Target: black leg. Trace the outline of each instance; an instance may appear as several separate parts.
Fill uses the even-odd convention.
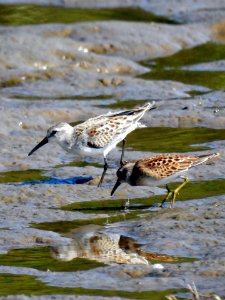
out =
[[[120,164],[122,166],[125,164],[123,160],[124,156],[124,152],[126,141],[126,139],[123,139],[122,144],[122,151],[121,155]]]
[[[98,187],[100,187],[103,181],[105,175],[108,168],[108,164],[106,158],[104,158],[104,167],[102,175],[98,185]]]
[[[165,198],[161,203],[159,207],[162,208],[164,208],[164,205],[167,200]]]
[[[172,192],[167,183],[166,185],[167,193],[166,197],[162,202],[160,206],[162,208],[164,208],[164,204],[167,202],[170,197]]]

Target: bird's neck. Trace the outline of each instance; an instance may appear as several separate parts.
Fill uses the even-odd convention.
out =
[[[141,174],[139,173],[137,168],[136,167],[134,171],[134,165],[136,164],[133,164],[133,165],[130,176],[129,177],[129,184],[133,186],[139,185],[139,180],[141,176],[140,176]]]
[[[69,127],[68,127],[66,132],[64,132],[64,134],[58,137],[57,142],[64,150],[69,151],[70,151],[74,144],[73,129],[73,127],[71,126]]]
[[[128,172],[126,178],[126,182],[131,185],[137,185],[134,183],[133,176],[133,168],[135,164],[136,163],[131,162],[127,164],[126,167],[128,171],[126,172]]]

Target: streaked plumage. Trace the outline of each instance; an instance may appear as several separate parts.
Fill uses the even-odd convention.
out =
[[[69,261],[75,258],[84,258],[106,263],[108,264],[112,263],[135,264],[148,264],[148,260],[144,257],[137,254],[139,245],[132,239],[115,233],[108,233],[102,232],[101,226],[91,224],[86,226],[83,225],[82,228],[78,228],[72,231],[74,232],[67,234],[70,238],[70,244],[60,246],[51,248],[51,253],[54,258],[63,261]]]
[[[203,163],[208,160],[219,156],[218,152],[213,154],[193,155],[167,154],[162,154],[151,157],[147,157],[139,160],[135,162],[129,162],[124,165],[118,169],[117,174],[118,179],[111,193],[111,196],[122,182],[126,182],[133,186],[157,186],[168,183],[184,174],[191,168]],[[177,192],[188,182],[187,178],[183,177],[186,181],[175,190],[176,191],[171,192],[168,190],[167,200],[171,197],[171,207],[173,206],[176,196]]]
[[[130,110],[123,111],[116,113],[110,113],[93,118],[73,127],[68,124],[63,122],[49,128],[46,137],[36,146],[30,151],[28,155],[33,154],[38,149],[50,141],[55,141],[65,150],[72,153],[76,153],[82,156],[94,156],[102,153],[104,157],[104,170],[99,185],[101,184],[108,166],[106,158],[108,153],[121,141],[123,141],[129,133],[142,125],[138,122],[148,110],[154,108],[154,103],[148,103],[144,105]],[[121,158],[121,164],[123,158],[124,148],[124,143]]]

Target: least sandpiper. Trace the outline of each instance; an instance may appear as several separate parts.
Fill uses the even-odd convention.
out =
[[[103,181],[104,176],[108,167],[107,160],[106,158],[108,154],[119,142],[123,141],[123,145],[120,163],[122,166],[123,162],[124,149],[125,143],[125,139],[127,135],[142,124],[138,122],[148,110],[155,108],[154,103],[148,103],[134,109],[101,115],[97,117],[89,119],[82,123],[73,127],[67,123],[62,122],[48,129],[46,137],[29,152],[28,156],[32,155],[36,150],[49,142],[54,141],[58,143],[66,152],[76,153],[82,156],[95,156],[101,154],[104,156],[104,169],[99,183],[99,187]]]
[[[192,155],[170,154],[161,154],[151,157],[147,157],[139,160],[135,162],[128,162],[117,170],[117,180],[115,185],[112,190],[111,194],[112,196],[121,183],[126,182],[133,186],[159,186],[165,184],[167,188],[168,192],[167,196],[165,200],[171,199],[170,206],[173,207],[176,197],[178,193],[188,182],[188,178],[183,176],[189,169],[205,162],[208,160],[219,156],[219,153],[212,153],[214,154]],[[179,177],[184,178],[184,182],[173,191],[170,191],[166,184]]]

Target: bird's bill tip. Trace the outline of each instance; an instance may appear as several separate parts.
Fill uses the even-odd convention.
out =
[[[41,147],[48,143],[48,139],[46,136],[42,141],[35,146],[28,154],[28,156],[32,155],[33,153]]]
[[[112,196],[118,187],[119,187],[121,183],[118,179],[114,186],[111,192],[111,196]]]
[[[150,103],[150,107],[149,110],[152,110],[157,108],[157,106],[155,101],[154,101]]]

